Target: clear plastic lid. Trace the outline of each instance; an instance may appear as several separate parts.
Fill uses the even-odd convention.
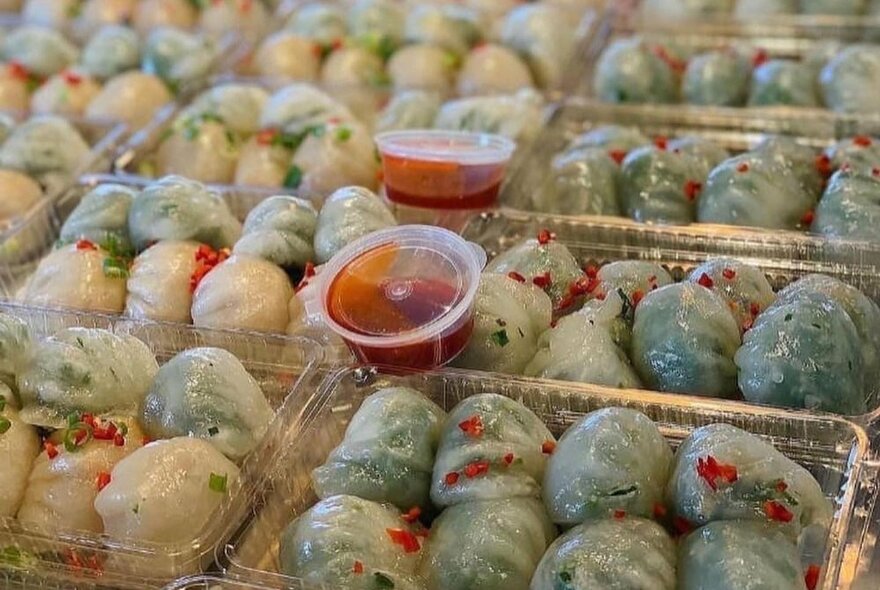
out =
[[[439,162],[451,162],[464,165],[480,165],[506,163],[511,157],[517,145],[508,138],[494,134],[436,130],[406,130],[385,132],[376,136],[375,141],[381,154],[416,160]]]

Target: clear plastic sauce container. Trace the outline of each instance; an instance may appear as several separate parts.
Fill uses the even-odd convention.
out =
[[[411,130],[382,133],[375,138],[382,161],[385,188],[389,201],[405,205],[437,209],[464,209],[489,207],[496,203],[507,165],[516,147],[513,141],[498,135],[449,131]]]
[[[320,273],[318,294],[322,314],[329,327],[341,337],[362,362],[414,368],[433,368],[445,365],[464,349],[472,333],[474,301],[481,271],[486,261],[486,255],[482,248],[466,241],[455,233],[437,227],[413,225],[393,228],[373,233],[349,245],[335,256]]]

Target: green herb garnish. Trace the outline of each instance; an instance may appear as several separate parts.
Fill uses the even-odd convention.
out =
[[[69,452],[76,452],[86,444],[93,438],[93,431],[90,425],[83,422],[77,422],[69,427],[64,433],[63,442],[65,449]]]
[[[336,134],[336,140],[339,142],[344,142],[349,140],[352,136],[352,132],[350,128],[344,126],[337,129]]]
[[[0,435],[5,433],[11,428],[12,424],[10,420],[6,417],[0,416]]]
[[[295,189],[300,187],[303,179],[303,173],[302,169],[295,165],[292,165],[288,170],[284,178],[283,185],[286,188],[291,188]]]
[[[394,588],[395,585],[392,579],[386,575],[380,572],[374,572],[374,579],[377,588],[383,589],[388,588]]]
[[[498,331],[491,334],[491,340],[497,345],[501,347],[506,346],[509,342],[509,338],[506,329],[503,329]]]
[[[227,474],[221,475],[216,474],[212,472],[209,479],[209,488],[213,491],[220,493],[225,493],[227,490],[227,484],[228,478]]]
[[[125,259],[114,257],[108,257],[104,259],[102,267],[103,273],[107,278],[127,279],[129,276],[129,268],[128,261]]]

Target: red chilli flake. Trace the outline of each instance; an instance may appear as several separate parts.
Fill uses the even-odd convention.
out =
[[[653,49],[654,54],[667,64],[666,65],[674,72],[681,74],[686,70],[687,63],[682,60],[676,58],[669,53],[664,46],[657,45]]]
[[[557,443],[551,440],[547,440],[542,443],[542,448],[541,446],[542,453],[548,455],[552,455],[555,450]]]
[[[694,201],[702,190],[702,183],[692,180],[688,180],[684,186],[684,193],[686,197],[689,201]]]
[[[474,478],[487,473],[489,470],[489,462],[485,460],[475,461],[466,465],[463,471],[467,478]]]
[[[540,245],[545,245],[552,241],[556,239],[556,234],[551,232],[547,229],[543,229],[538,232],[537,239]]]
[[[533,284],[540,288],[545,289],[550,286],[552,282],[550,272],[548,271],[540,275],[536,276],[532,279]]]
[[[763,49],[759,49],[754,53],[752,60],[752,64],[754,68],[756,68],[767,62],[769,58],[767,51]]]
[[[96,480],[96,486],[98,491],[103,490],[111,481],[111,474],[103,471],[98,473]]]
[[[696,466],[697,473],[713,491],[717,491],[719,479],[728,483],[733,483],[737,481],[738,475],[736,467],[732,465],[720,463],[711,455],[707,455],[705,459],[700,457]]]
[[[708,289],[712,289],[714,286],[714,281],[706,272],[702,273],[697,282],[700,285]]]
[[[860,135],[854,137],[852,141],[854,145],[861,147],[870,147],[872,144],[872,139],[869,137],[864,135]]]
[[[821,175],[825,176],[829,176],[833,171],[832,162],[829,156],[825,154],[820,154],[822,155],[817,156],[814,162],[815,168]]]
[[[402,515],[402,519],[406,522],[411,524],[417,521],[421,515],[421,508],[417,506],[414,506],[407,512]]]
[[[637,307],[644,297],[644,292],[641,290],[637,290],[632,293],[632,298],[631,296],[632,302],[634,307]]]
[[[749,171],[750,167],[748,163],[744,162],[742,162],[737,166],[736,170],[741,173],[744,173]]]
[[[520,283],[525,283],[526,280],[524,276],[517,272],[513,271],[509,273],[508,272],[508,277]]]
[[[655,502],[653,506],[653,516],[658,519],[664,518],[667,514],[667,510],[664,504],[659,502]]]
[[[722,272],[722,274],[725,279],[732,280],[735,278],[736,274],[735,270],[734,270],[730,268],[724,268]]]
[[[788,488],[788,487],[787,483],[783,480],[779,480],[776,484],[775,486],[775,490],[779,493],[785,493]]]
[[[759,304],[753,301],[750,305],[749,309],[750,313],[752,316],[756,316],[760,314],[761,310]]]
[[[800,221],[803,226],[810,226],[813,222],[815,218],[815,214],[813,210],[809,210],[803,215]]]
[[[593,265],[589,265],[583,269],[588,278],[593,279],[597,278],[599,268]]]
[[[230,255],[229,250],[224,248],[218,251],[213,250],[210,246],[204,245],[200,245],[195,254],[195,258],[197,265],[190,278],[190,292],[194,293],[200,283],[205,276],[219,264],[227,259]]]
[[[763,506],[763,510],[768,519],[775,521],[788,523],[793,520],[794,515],[786,506],[779,502],[771,500],[767,500]]]
[[[684,518],[680,516],[675,516],[672,521],[672,525],[676,532],[680,535],[684,535],[689,533],[694,530],[694,526],[691,522]]]
[[[75,72],[69,71],[63,71],[61,76],[65,83],[71,86],[77,86],[83,82],[83,77]]]
[[[77,250],[98,250],[97,246],[92,242],[85,239],[81,239],[76,242],[76,246],[75,246]]]
[[[360,561],[355,561],[353,565],[352,572],[356,574],[362,574],[364,571],[364,567],[362,562]]]
[[[668,146],[668,139],[663,136],[659,136],[653,140],[654,146],[661,150],[666,150]]]
[[[459,480],[459,473],[455,472],[450,472],[445,475],[444,481],[447,486],[452,486],[456,484]]]
[[[625,158],[627,154],[627,152],[623,150],[610,150],[608,153],[609,157],[615,161],[619,166]]]
[[[619,520],[620,520],[626,517],[626,511],[618,509],[615,509],[613,513],[613,518]]]
[[[272,145],[279,133],[276,129],[264,129],[259,132],[256,136],[256,140],[259,145],[266,146]]]
[[[44,448],[49,459],[52,460],[58,456],[59,452],[55,444],[48,441],[44,442]]]
[[[880,177],[880,167],[873,167],[871,172],[874,177]]]
[[[588,276],[584,276],[573,282],[569,287],[569,294],[575,297],[585,295],[593,292],[600,284],[598,280],[594,278],[589,278]]]
[[[471,438],[478,438],[484,433],[484,426],[481,417],[478,415],[474,415],[458,424],[459,429]]]
[[[804,578],[805,584],[807,590],[814,590],[817,588],[821,570],[820,565],[812,564],[807,567]]]
[[[394,543],[401,546],[406,553],[418,552],[421,548],[417,537],[412,533],[406,530],[397,528],[389,528],[385,531]]]
[[[555,309],[555,311],[563,311],[573,306],[576,300],[574,295],[570,294],[564,297],[558,304]]]
[[[114,437],[113,440],[114,446],[121,447],[125,445],[125,439],[121,433],[117,433]]]
[[[503,460],[504,464],[508,466],[512,464],[515,458],[513,453],[508,453],[504,455]]]

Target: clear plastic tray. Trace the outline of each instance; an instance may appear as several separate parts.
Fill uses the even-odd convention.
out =
[[[462,233],[465,238],[484,247],[491,259],[524,239],[533,237],[543,228],[555,233],[558,240],[567,246],[577,260],[583,265],[630,259],[653,261],[666,267],[676,280],[682,280],[694,268],[710,258],[725,256],[736,258],[763,269],[775,291],[805,274],[822,273],[849,283],[880,304],[880,246],[849,242],[830,242],[804,235],[789,235],[731,230],[721,226],[671,228],[640,224],[607,222],[601,218],[551,216],[504,210],[474,215]],[[855,421],[866,424],[880,420],[880,405],[866,415],[850,417]],[[725,407],[727,402],[713,399],[714,406]],[[680,398],[678,394],[665,394],[671,398]]]
[[[252,521],[227,545],[217,561],[234,577],[279,572],[278,542],[286,525],[316,502],[309,475],[343,439],[344,430],[365,397],[383,386],[404,385],[417,389],[447,410],[466,397],[485,392],[499,393],[519,400],[538,414],[557,436],[586,413],[603,407],[620,406],[639,410],[654,420],[671,443],[676,446],[695,427],[724,421],[766,438],[782,452],[811,471],[827,496],[837,504],[827,545],[823,588],[835,588],[838,580],[852,575],[841,567],[854,561],[849,555],[859,548],[849,546],[846,541],[862,476],[863,464],[868,452],[867,436],[861,428],[842,418],[756,407],[732,403],[719,408],[712,400],[666,396],[647,392],[613,390],[578,384],[539,382],[514,377],[458,371],[443,371],[404,375],[370,367],[353,367],[331,375],[316,396],[300,399],[299,421],[289,425],[285,447],[278,468],[266,481],[265,493]],[[278,587],[286,587],[290,578],[278,575]]]
[[[181,576],[204,571],[213,561],[215,549],[247,518],[256,494],[258,481],[278,464],[278,455],[285,449],[288,425],[297,422],[303,400],[311,397],[310,391],[316,386],[316,368],[322,360],[322,351],[317,342],[301,337],[256,336],[126,320],[95,314],[67,313],[0,304],[0,311],[23,318],[36,336],[50,335],[67,326],[102,328],[131,335],[145,342],[163,363],[182,350],[198,346],[214,346],[228,350],[237,356],[260,385],[276,416],[259,447],[241,465],[241,486],[228,496],[206,529],[186,542],[166,545],[122,540],[103,535],[73,531],[62,531],[52,534],[10,518],[0,518],[0,570],[9,569],[12,576],[26,577],[36,575],[54,579],[75,580],[82,580],[85,585],[96,576],[132,576],[155,587]],[[18,558],[9,560],[9,551],[17,551]]]

